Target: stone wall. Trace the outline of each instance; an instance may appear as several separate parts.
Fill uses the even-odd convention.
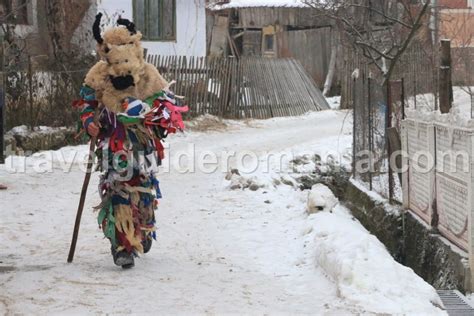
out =
[[[5,140],[6,155],[28,155],[39,151],[50,150],[55,150],[68,145],[77,145],[83,142],[82,137],[76,138],[76,130],[72,128],[39,128],[30,132],[24,125],[19,127],[15,128],[6,133]]]
[[[398,208],[375,201],[352,183],[348,182],[345,192],[340,198],[352,212],[359,221],[386,246],[388,250],[397,261],[412,269],[420,276],[437,289],[457,289],[463,292],[472,290],[467,254],[462,251],[424,224],[411,213]]]
[[[329,187],[344,205],[350,209],[355,218],[359,220],[363,226],[380,240],[395,259],[402,264],[412,269],[421,277],[437,289],[456,289],[464,292],[472,290],[468,260],[468,255],[429,227],[413,214],[403,209],[401,205],[395,206],[369,196],[366,192],[350,181],[350,174],[342,170],[321,174],[304,175],[297,179],[300,184],[301,189],[310,189],[315,183],[323,183]]]

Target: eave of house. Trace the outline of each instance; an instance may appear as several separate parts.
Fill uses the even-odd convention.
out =
[[[308,7],[308,4],[305,3],[304,0],[232,0],[228,3],[221,4],[217,3],[212,3],[208,5],[208,9],[212,11],[218,11],[230,9],[249,8],[265,7],[272,8],[299,8]]]
[[[474,14],[474,9],[468,8],[466,9],[441,9],[440,11],[441,13],[450,14]]]

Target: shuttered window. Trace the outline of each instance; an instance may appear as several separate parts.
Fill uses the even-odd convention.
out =
[[[176,0],[134,0],[133,3],[134,23],[136,24],[137,30],[141,31],[143,35],[143,40],[154,41],[174,41],[176,38]]]

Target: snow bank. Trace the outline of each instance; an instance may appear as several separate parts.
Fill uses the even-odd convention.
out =
[[[336,110],[340,108],[341,98],[341,96],[336,96],[327,98],[326,99],[331,109]]]
[[[268,182],[263,181],[258,178],[260,177],[254,176],[248,176],[248,177],[240,175],[239,171],[236,169],[232,169],[234,170],[229,171],[225,178],[228,182],[228,188],[232,190],[240,190],[249,189],[252,191],[256,191],[262,188],[268,187]]]
[[[37,132],[45,134],[48,133],[53,133],[57,131],[63,131],[69,129],[66,127],[59,127],[39,126],[35,127],[31,130],[30,131],[26,125],[21,125],[19,126],[13,127],[9,132],[8,130],[7,134],[12,135],[22,135],[24,136],[32,133],[33,132]]]
[[[453,106],[450,113],[442,114],[439,110],[435,110],[434,98],[433,94],[416,95],[416,110],[415,107],[415,98],[409,99],[406,114],[408,118],[420,120],[426,122],[435,122],[468,128],[474,128],[474,121],[471,117],[472,113],[471,112],[471,96],[466,90],[460,87],[454,87],[453,91],[454,97]]]
[[[363,307],[368,312],[386,314],[443,314],[441,301],[434,288],[424,281],[411,270],[394,261],[381,242],[367,231],[364,227],[350,216],[348,210],[341,206],[337,206],[332,213],[324,212],[312,215],[314,222],[316,256],[316,262],[337,285],[339,295],[357,306]]]
[[[385,198],[381,195],[375,190],[370,190],[367,186],[367,184],[357,180],[351,177],[350,181],[353,185],[361,191],[365,193],[371,200],[378,204],[383,204],[385,209],[392,214],[398,215],[400,210],[397,206],[390,204],[388,199]],[[401,196],[398,196],[398,193],[394,196],[401,199]],[[398,192],[399,188],[394,192]]]
[[[322,211],[331,211],[337,205],[338,201],[331,190],[326,186],[322,184],[315,184],[312,188],[308,195],[307,208],[307,213],[312,214]]]
[[[14,173],[36,173],[40,174],[47,173],[51,173],[55,170],[65,173],[70,172],[73,167],[78,167],[85,172],[86,168],[86,164],[89,156],[89,145],[80,145],[78,146],[70,146],[64,147],[58,150],[51,150],[38,152],[28,157],[12,155],[7,157],[4,165],[0,165],[0,170],[11,174]]]

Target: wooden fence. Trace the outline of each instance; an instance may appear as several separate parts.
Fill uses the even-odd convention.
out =
[[[322,27],[324,28],[301,30],[297,30],[285,31],[278,34],[278,39],[280,42],[278,46],[278,56],[283,57],[289,57],[297,59],[303,66],[310,76],[313,78],[320,88],[323,88],[328,71],[331,56],[332,42],[337,41],[335,31],[330,27]]]
[[[414,42],[407,50],[397,64],[392,75],[391,80],[399,80],[403,79],[405,83],[405,97],[411,97],[417,95],[431,93],[437,93],[437,75],[438,65],[434,60],[433,51],[426,48],[418,42]],[[341,108],[353,108],[354,95],[354,81],[353,74],[356,69],[367,74],[371,73],[371,77],[381,83],[382,78],[379,70],[367,59],[360,54],[356,52],[350,47],[344,47],[343,52],[343,59],[339,67],[339,71],[341,78],[341,93],[342,97],[341,104]]]
[[[196,57],[147,55],[147,62],[154,64],[167,81],[176,80],[176,86],[172,88],[176,94],[185,96],[185,101],[190,107],[190,116],[209,114],[229,118],[256,118],[261,119],[274,117],[298,115],[311,111],[329,109],[327,102],[311,77],[307,75],[300,63],[292,59],[270,59],[258,57],[243,57],[239,59],[222,57]]]

